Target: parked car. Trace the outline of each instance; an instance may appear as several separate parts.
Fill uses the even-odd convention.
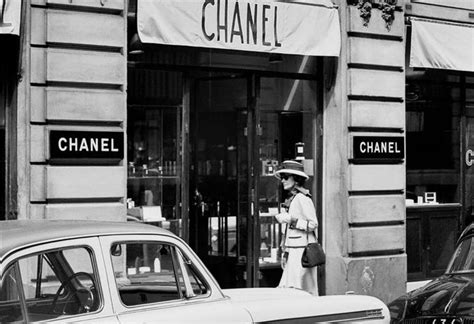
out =
[[[389,323],[389,309],[379,300],[373,297],[351,295],[316,297],[298,289],[268,288],[221,289],[218,284],[195,254],[184,241],[170,232],[157,227],[134,222],[54,221],[5,221],[0,223],[0,323],[61,322],[101,323],[210,322],[216,323],[237,322],[245,323],[336,322],[345,321],[379,323]]]
[[[389,307],[391,315],[391,323],[418,323],[449,324],[474,323],[474,222],[464,230],[457,241],[455,250],[445,273],[441,276],[431,281],[424,286],[408,293],[398,298],[390,303]]]

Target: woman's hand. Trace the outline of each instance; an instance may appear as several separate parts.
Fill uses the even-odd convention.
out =
[[[290,228],[292,228],[307,232],[312,232],[316,230],[318,226],[317,223],[312,221],[300,219],[292,219],[291,223],[290,224]]]
[[[287,212],[283,212],[276,215],[275,216],[276,220],[280,223],[290,223],[292,219],[292,217]]]

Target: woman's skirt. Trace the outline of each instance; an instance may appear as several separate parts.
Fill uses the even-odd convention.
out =
[[[296,288],[302,289],[314,295],[318,296],[317,273],[317,267],[309,268],[303,268],[301,264],[301,259],[304,249],[305,248],[288,248],[288,259],[285,267],[278,287],[287,288],[291,287]]]

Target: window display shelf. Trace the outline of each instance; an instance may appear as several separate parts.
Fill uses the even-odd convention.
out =
[[[416,204],[406,205],[407,210],[408,209],[422,209],[426,210],[433,209],[457,209],[461,208],[461,204],[457,203],[423,203],[421,204]]]
[[[129,176],[128,179],[131,180],[155,180],[172,179],[178,179],[179,177],[175,175],[164,175],[160,176],[158,175],[156,176]]]

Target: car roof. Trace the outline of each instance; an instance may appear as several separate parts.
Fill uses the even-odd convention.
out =
[[[176,236],[170,232],[159,227],[136,222],[118,222],[83,220],[8,220],[6,221],[0,221],[0,261],[2,261],[6,256],[15,250],[40,243],[49,242],[65,239],[120,234],[160,234]]]

